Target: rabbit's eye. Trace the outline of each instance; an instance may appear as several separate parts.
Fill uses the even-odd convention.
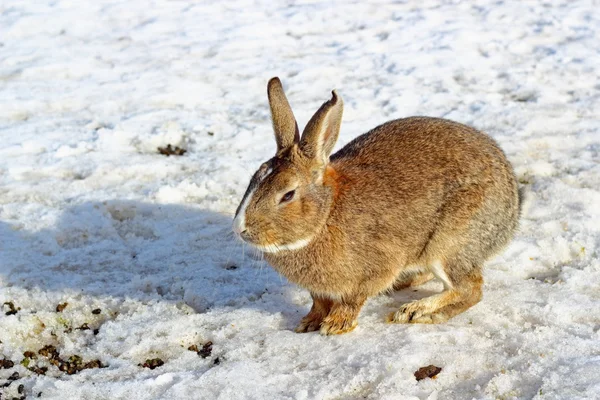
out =
[[[295,190],[290,190],[292,191],[287,192],[281,199],[280,203],[287,202],[293,199],[293,198],[295,194]]]

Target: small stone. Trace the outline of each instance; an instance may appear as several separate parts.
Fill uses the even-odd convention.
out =
[[[428,366],[419,368],[414,374],[415,377],[417,381],[419,381],[426,378],[430,378],[435,379],[435,378],[442,370],[442,368],[434,366],[435,365],[430,365]]]
[[[209,341],[203,345],[202,349],[199,350],[198,353],[202,358],[206,358],[210,356],[212,353],[212,349],[213,345],[212,341]]]
[[[47,371],[47,367],[38,367],[34,366],[36,367],[27,368],[31,371],[39,375],[45,375]]]
[[[52,359],[56,359],[59,357],[59,353],[54,346],[50,345],[47,345],[38,351],[38,354]]]
[[[101,368],[105,367],[104,366],[100,360],[92,360],[84,365],[83,368],[84,369]]]

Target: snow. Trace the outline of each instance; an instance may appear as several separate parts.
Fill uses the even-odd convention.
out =
[[[12,369],[0,369],[0,385],[16,371],[21,378],[3,390],[7,398],[16,396],[19,383],[28,397],[58,399],[600,399],[600,239],[600,9],[594,0],[510,1],[263,1],[235,0],[224,2],[142,1],[3,1],[0,7],[0,300],[21,308],[15,315],[0,314],[0,355],[15,362]],[[287,282],[232,237],[231,220],[253,171],[275,151],[266,96],[266,83],[271,76],[280,76],[301,126],[336,87],[346,104],[339,146],[386,120],[413,115],[447,117],[489,132],[505,150],[526,193],[521,230],[511,245],[487,265],[483,301],[444,325],[389,325],[383,318],[403,302],[442,290],[440,281],[369,300],[353,333],[332,338],[291,331],[310,307],[309,293]],[[24,351],[35,351],[54,344],[64,358],[77,353],[86,361],[99,359],[109,367],[67,375],[50,365],[46,375],[37,375],[20,364]],[[437,379],[414,380],[413,372],[429,363],[443,368]],[[171,144],[188,149],[183,157],[159,155],[155,148]],[[187,347],[213,341],[213,353],[204,359]],[[166,364],[152,370],[137,365],[158,357]],[[60,314],[55,307],[65,301],[69,304]],[[77,330],[86,322],[91,330]]]

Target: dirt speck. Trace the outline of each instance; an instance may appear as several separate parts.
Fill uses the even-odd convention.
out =
[[[198,351],[198,353],[202,358],[206,358],[210,356],[212,353],[213,344],[212,341],[208,341],[208,342],[204,344],[202,348]]]
[[[160,154],[168,156],[174,155],[176,156],[180,156],[184,155],[187,151],[186,149],[181,148],[177,146],[173,146],[169,144],[165,147],[158,147],[157,149]]]
[[[442,368],[433,365],[429,365],[429,366],[419,368],[414,374],[415,377],[417,381],[418,381],[422,380],[426,378],[430,378],[435,379],[435,378],[442,370]]]
[[[4,359],[6,358],[0,360],[0,369],[9,369],[13,367],[14,366],[14,362],[8,359]]]
[[[11,376],[7,378],[7,382],[1,385],[0,384],[0,388],[4,388],[8,387],[15,381],[20,379],[21,378],[18,372],[14,372]]]
[[[89,328],[88,323],[84,323],[79,327],[78,327],[74,329],[81,330],[90,330],[90,326]]]
[[[4,304],[3,302],[3,307],[6,306],[5,308],[8,308],[8,311],[5,312],[5,316],[6,314],[7,316],[17,314],[18,311],[22,309],[19,307],[15,307],[14,303],[12,302],[5,302]]]
[[[64,302],[66,303],[61,303],[56,306],[56,312],[61,312],[68,306],[68,302]]]
[[[92,314],[97,315],[101,313],[101,309],[97,308],[97,309],[92,310]]]
[[[212,341],[208,341],[199,349],[197,345],[192,345],[188,347],[188,350],[196,352],[200,357],[205,358],[209,357],[212,353],[212,349],[213,345]]]
[[[152,370],[163,365],[164,365],[164,361],[162,359],[158,358],[153,358],[155,359],[148,359],[142,364],[137,364],[140,366],[146,368],[152,369]]]

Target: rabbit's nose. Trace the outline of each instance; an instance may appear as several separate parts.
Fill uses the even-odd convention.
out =
[[[241,239],[247,242],[250,241],[250,235],[248,231],[249,230],[245,230],[241,232],[240,231],[239,235]]]
[[[232,228],[235,233],[241,236],[246,233],[247,233],[247,230],[245,224],[245,218],[240,216],[241,215],[237,215],[234,220],[233,223]]]
[[[249,241],[250,239],[250,232],[245,227],[242,229],[241,230],[239,226],[235,226],[235,224],[233,229],[234,231],[238,236],[240,238],[244,241]]]

